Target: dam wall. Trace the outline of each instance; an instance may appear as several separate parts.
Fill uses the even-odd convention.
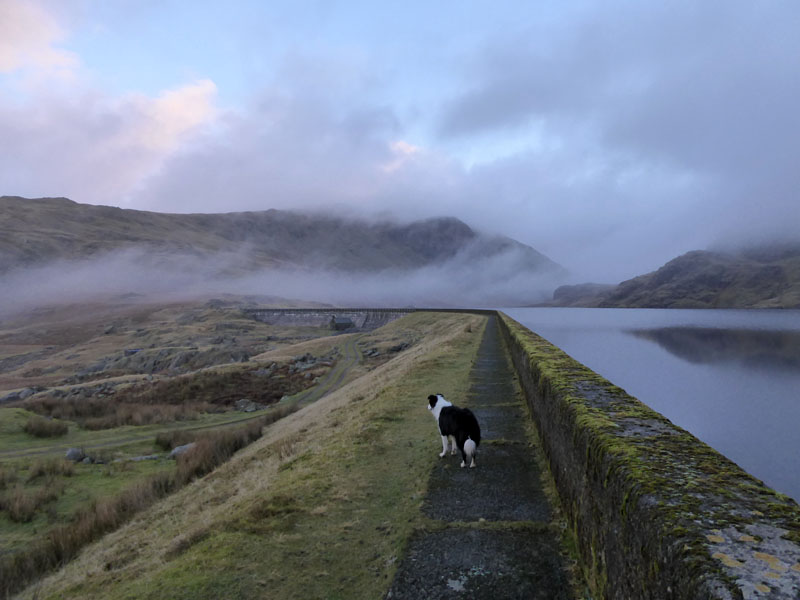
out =
[[[768,488],[719,453],[501,312],[497,315],[548,460],[564,513],[577,541],[578,553],[594,598],[622,599],[740,599],[763,598],[797,600],[800,596],[800,509],[793,500]]]
[[[415,311],[415,309],[401,309],[389,308],[385,309],[365,308],[331,308],[329,309],[245,309],[245,313],[257,320],[275,325],[288,326],[328,327],[345,331],[371,331]]]

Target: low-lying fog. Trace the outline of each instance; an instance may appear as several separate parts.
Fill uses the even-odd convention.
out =
[[[442,263],[412,270],[386,270],[378,272],[344,272],[309,268],[244,270],[246,256],[230,254],[208,258],[198,256],[153,254],[137,251],[117,252],[90,260],[70,261],[65,260],[0,275],[0,314],[7,315],[37,306],[107,299],[133,293],[146,296],[148,301],[189,299],[217,294],[257,295],[274,296],[297,302],[317,302],[340,306],[401,307],[482,307],[504,305],[526,305],[551,299],[553,289],[559,284],[558,275],[543,275],[525,268],[524,257],[514,250],[496,256],[479,258],[462,254]]]

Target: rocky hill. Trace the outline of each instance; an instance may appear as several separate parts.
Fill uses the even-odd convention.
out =
[[[166,260],[177,254],[203,258],[237,256],[235,263],[242,272],[258,268],[320,269],[367,272],[389,269],[413,269],[444,262],[459,256],[483,258],[513,252],[522,269],[543,272],[561,272],[561,267],[532,248],[506,237],[481,235],[456,218],[436,218],[404,224],[385,222],[374,223],[328,215],[316,215],[275,210],[218,214],[168,214],[80,204],[65,198],[29,199],[5,196],[0,198],[0,274],[57,260],[91,258],[122,250],[137,250]]]
[[[702,251],[692,251],[670,261],[656,271],[625,281],[615,286],[605,286],[594,284],[583,284],[576,286],[562,286],[555,291],[553,304],[560,306],[641,308],[800,308],[800,245],[785,245],[763,246],[733,253]]]

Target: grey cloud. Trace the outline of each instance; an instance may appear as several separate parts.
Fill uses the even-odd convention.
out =
[[[685,250],[705,247],[725,238],[798,238],[800,219],[797,194],[800,182],[796,161],[800,147],[800,43],[800,6],[791,2],[757,4],[736,1],[659,5],[619,2],[585,6],[569,22],[548,32],[528,30],[497,38],[472,57],[462,91],[444,104],[438,127],[443,140],[476,143],[509,131],[529,131],[534,150],[471,172],[472,187],[495,190],[517,204],[520,217],[545,220],[557,233],[522,239],[572,266],[572,260],[610,278],[624,278],[624,268],[649,270]],[[557,234],[568,243],[558,245]]]

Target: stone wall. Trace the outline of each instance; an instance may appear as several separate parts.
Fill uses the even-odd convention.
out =
[[[256,320],[276,325],[289,326],[330,327],[332,317],[350,319],[354,325],[353,330],[362,331],[370,331],[387,324],[415,310],[413,309],[375,309],[355,308],[351,309],[339,308],[332,308],[328,309],[245,309],[244,312]]]
[[[794,500],[772,491],[728,459],[501,312],[499,320],[550,465],[565,514],[575,534],[582,563],[595,598],[629,599],[709,599],[768,598],[794,600],[800,599],[800,510]]]

